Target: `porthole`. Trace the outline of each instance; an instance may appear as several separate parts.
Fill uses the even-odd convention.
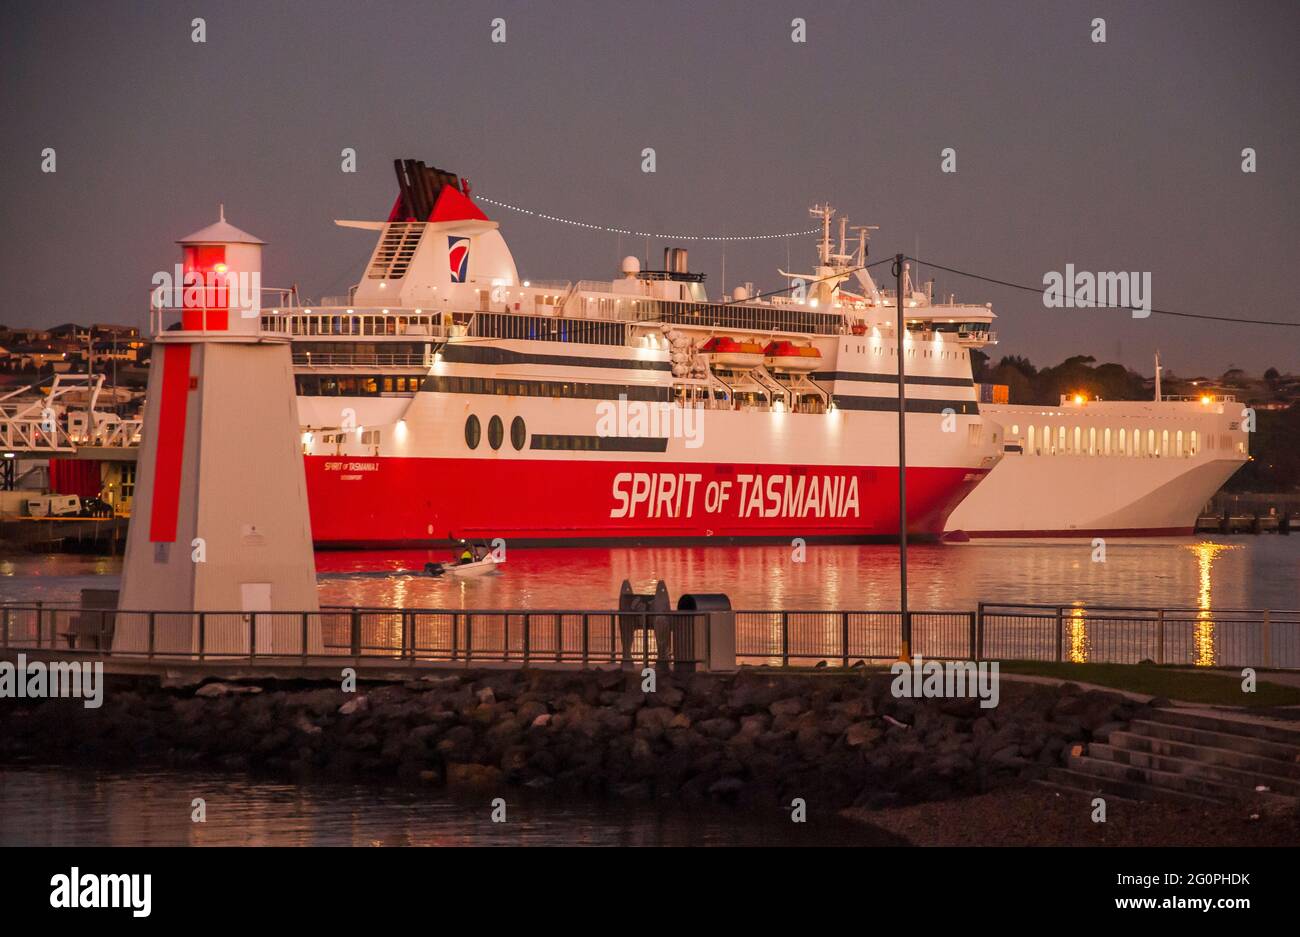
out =
[[[470,415],[467,420],[465,426],[465,440],[467,445],[471,450],[477,448],[481,439],[481,427],[480,422],[476,415]]]
[[[496,450],[500,449],[504,439],[504,424],[499,416],[494,415],[489,422],[488,431],[488,440],[492,449]]]
[[[526,439],[526,428],[525,423],[522,417],[517,416],[512,420],[511,429],[511,441],[514,448],[518,451],[523,449]]]

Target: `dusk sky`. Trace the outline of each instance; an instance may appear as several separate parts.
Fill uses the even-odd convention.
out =
[[[299,284],[307,296],[341,293],[357,279],[373,245],[370,233],[334,227],[333,218],[383,219],[396,192],[392,158],[416,158],[470,178],[475,194],[599,225],[708,234],[766,233],[812,228],[808,206],[827,200],[856,223],[876,224],[873,259],[900,251],[1014,282],[1041,285],[1048,270],[1149,271],[1155,308],[1300,322],[1295,279],[1300,268],[1300,3],[1280,2],[699,2],[389,2],[195,3],[7,2],[0,11],[0,58],[4,59],[0,273],[9,291],[0,323],[21,327],[70,321],[144,324],[150,277],[179,259],[175,239],[215,220],[219,201],[230,221],[268,241],[264,286]],[[1216,374],[1231,366],[1300,371],[1300,330],[1045,307],[1032,295],[941,274],[936,289],[969,302],[991,302],[1000,317],[995,354],[1024,354],[1041,366],[1081,352],[1150,372],[1155,349],[1175,374]],[[484,205],[501,224],[524,278],[608,278],[618,271],[619,236],[562,226]],[[812,267],[813,238],[728,244],[726,281],[779,287],[778,266]],[[681,242],[717,296],[723,249],[716,243]],[[357,149],[358,172],[340,171],[342,148]],[[621,253],[645,256],[646,241],[623,238]],[[943,148],[955,148],[957,173],[940,172]],[[42,173],[42,149],[57,151],[57,173]],[[791,41],[793,18],[807,20],[807,42]],[[206,19],[206,43],[191,41],[193,17]],[[492,18],[506,20],[506,43],[492,43]],[[656,149],[656,173],[642,172],[643,148]],[[1242,172],[1244,147],[1257,151],[1257,172]],[[1105,18],[1106,43],[1092,42],[1093,18]],[[649,244],[655,267],[669,241]]]

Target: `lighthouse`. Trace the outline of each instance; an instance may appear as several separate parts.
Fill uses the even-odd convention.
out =
[[[154,334],[132,524],[128,535],[118,606],[120,612],[154,612],[152,616],[118,614],[114,652],[237,654],[294,654],[319,651],[318,615],[294,616],[255,613],[318,612],[314,563],[289,340],[276,315],[264,315],[261,306],[262,241],[227,222],[222,209],[218,221],[180,240],[183,283],[155,291],[150,312]]]

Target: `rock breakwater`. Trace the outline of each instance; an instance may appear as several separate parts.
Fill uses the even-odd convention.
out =
[[[168,688],[155,678],[111,677],[102,708],[88,711],[72,700],[8,701],[0,709],[0,759],[152,764],[268,772],[294,778],[381,778],[505,791],[514,785],[636,798],[672,797],[687,803],[722,801],[763,808],[788,808],[795,797],[828,809],[913,803],[982,792],[1060,763],[1066,747],[1127,722],[1144,707],[1119,695],[1065,686],[1004,683],[999,707],[982,710],[975,699],[895,699],[887,672],[788,674],[746,670],[735,674],[659,675],[655,692],[643,693],[640,673],[524,671],[452,672],[396,684],[362,684],[355,693],[306,683],[206,684],[200,687]]]

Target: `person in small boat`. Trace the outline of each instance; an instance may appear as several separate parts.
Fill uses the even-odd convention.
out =
[[[468,564],[474,562],[474,551],[467,543],[462,550],[459,557],[459,563],[462,565]]]

